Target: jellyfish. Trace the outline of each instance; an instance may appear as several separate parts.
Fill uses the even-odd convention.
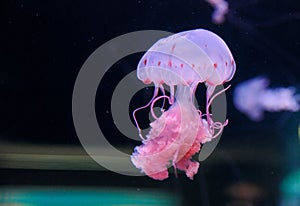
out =
[[[263,119],[263,115],[264,111],[272,112],[283,111],[289,111],[294,112],[299,111],[300,107],[299,103],[300,97],[299,95],[295,95],[296,88],[292,87],[282,88],[284,87],[274,88],[273,89],[267,88],[269,85],[269,79],[263,76],[259,76],[246,81],[239,84],[234,91],[234,96],[233,101],[237,109],[241,112],[247,115],[251,120],[255,121],[259,121]]]
[[[212,14],[212,19],[213,23],[218,24],[222,24],[225,20],[225,15],[227,14],[228,10],[228,2],[224,0],[205,0],[214,8],[214,12]]]
[[[173,165],[177,176],[177,169],[185,172],[191,180],[197,172],[199,167],[199,163],[190,159],[201,149],[201,145],[210,141],[221,133],[227,122],[222,123],[213,121],[209,112],[209,108],[214,98],[227,89],[227,88],[213,95],[215,87],[231,80],[234,75],[236,67],[235,62],[230,51],[224,41],[218,36],[212,32],[202,29],[187,31],[172,35],[157,42],[144,54],[139,63],[137,69],[137,78],[147,84],[153,83],[155,87],[153,97],[147,105],[136,109],[133,113],[133,117],[137,126],[143,144],[135,148],[131,158],[132,163],[143,173],[156,180],[163,180],[169,177],[168,168]],[[154,121],[150,124],[151,128],[146,137],[142,136],[135,114],[138,110],[149,107],[150,108]],[[198,83],[205,83],[207,87],[206,115],[197,109],[194,104],[194,96]],[[160,117],[157,117],[153,110],[154,103],[160,99],[167,100],[171,106],[167,111],[162,110]],[[166,85],[170,87],[170,96],[166,95],[164,88]],[[157,96],[160,89],[163,95]]]

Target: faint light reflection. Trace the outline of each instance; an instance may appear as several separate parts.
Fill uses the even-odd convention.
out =
[[[298,138],[300,142],[300,123],[298,126]]]

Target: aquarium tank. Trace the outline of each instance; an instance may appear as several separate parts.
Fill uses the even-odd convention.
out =
[[[3,0],[1,14],[0,111],[0,205],[11,206],[59,205],[166,206],[270,206],[300,206],[300,2],[293,0],[242,0],[238,1],[228,0],[155,0],[69,1]]]

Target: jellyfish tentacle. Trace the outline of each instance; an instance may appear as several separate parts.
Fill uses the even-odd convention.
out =
[[[156,101],[162,98],[167,98],[170,104],[171,104],[170,96],[169,98],[167,95],[162,95],[164,96],[160,96],[154,99],[152,102],[150,107],[151,113],[154,119],[158,119],[158,118],[155,114],[153,110],[154,105]]]
[[[133,113],[133,118],[135,122],[136,126],[138,130],[139,135],[142,140],[144,140],[146,139],[142,136],[141,131],[141,130],[137,121],[136,116],[136,112],[142,109],[144,109],[148,107],[153,101],[158,94],[158,88],[160,87],[155,86],[155,88],[153,96],[149,102],[145,105],[134,110]]]
[[[174,103],[174,86],[172,85],[170,85],[170,94],[171,98],[170,101],[171,99],[170,104],[172,104]]]
[[[207,123],[208,123],[211,134],[212,134],[216,133],[214,131],[215,129],[219,129],[218,133],[212,136],[214,137],[211,138],[214,138],[218,136],[223,130],[224,127],[228,124],[228,120],[226,120],[223,124],[219,122],[213,122],[212,117],[211,119],[211,114],[209,114],[209,109],[211,105],[215,98],[227,90],[232,86],[230,85],[220,91],[214,95],[209,99],[206,101],[208,102],[206,108]]]
[[[190,91],[191,89],[190,95],[191,103],[194,104],[195,95],[194,95],[196,91],[197,87],[200,82],[199,80],[198,82],[191,83],[193,84],[189,87],[191,88]],[[199,109],[200,113],[201,115],[202,113]]]
[[[212,119],[211,119],[209,111],[210,105],[209,103],[211,98],[212,98],[211,96],[213,93],[215,89],[215,86],[209,86],[207,87],[206,96],[206,102],[207,106],[206,107],[206,112],[208,125],[211,125],[212,123]]]
[[[202,114],[201,110],[197,109],[199,110],[195,110],[199,113],[199,117],[200,115],[201,117],[205,115],[206,114]]]
[[[161,112],[164,112],[166,110],[164,109],[165,103],[165,97],[163,100],[163,103],[161,107]],[[164,85],[160,85],[160,88],[162,92],[163,96],[165,96],[165,90],[163,86]]]
[[[211,97],[212,98],[208,101],[208,105],[206,106],[210,107],[211,104],[214,99],[222,93],[229,89],[231,86],[230,84],[229,86],[228,86],[217,93]]]
[[[220,122],[214,122],[214,124],[212,128],[213,132],[214,135],[210,138],[213,139],[220,135],[222,132],[224,128],[228,123],[228,119],[226,119],[226,120],[223,124]],[[214,134],[214,130],[216,129],[220,129],[219,130],[216,134]]]

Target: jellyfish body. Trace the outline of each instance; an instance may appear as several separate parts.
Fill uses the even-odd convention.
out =
[[[212,94],[216,86],[228,81],[232,78],[235,72],[235,63],[229,49],[223,40],[215,34],[209,31],[201,29],[197,29],[176,34],[160,40],[151,47],[141,59],[138,65],[137,72],[138,78],[146,84],[154,83],[155,89],[153,97],[146,106],[136,109],[133,114],[138,128],[140,132],[134,113],[141,109],[151,105],[151,111],[155,120],[150,124],[151,129],[146,138],[142,137],[143,141],[143,145],[136,147],[131,159],[134,165],[147,175],[155,179],[162,180],[168,177],[168,167],[173,166],[185,172],[191,180],[198,170],[199,163],[191,160],[191,158],[195,153],[199,152],[202,144],[209,141],[215,137],[214,129],[221,131],[225,125],[220,123],[214,123],[208,113],[210,104],[213,99]],[[202,112],[196,109],[194,102],[194,94],[198,84],[204,82],[207,86],[207,98],[206,113],[207,119],[202,118]],[[156,101],[162,98],[166,98],[172,106],[159,117],[156,117],[153,111],[153,106]],[[170,97],[165,95],[157,97],[159,88],[165,94],[163,85],[168,85],[170,88]]]
[[[131,159],[135,166],[140,169],[149,176],[155,179],[162,180],[168,177],[167,167],[172,165],[176,168],[185,171],[188,177],[192,179],[194,174],[198,171],[199,163],[189,160],[193,155],[200,150],[200,143],[206,142],[211,135],[209,134],[205,120],[202,120],[191,100],[190,87],[181,85],[179,89],[177,86],[176,96],[176,100],[172,106],[157,119],[151,123],[151,129],[146,140],[143,141],[144,145],[136,147]]]
[[[274,112],[281,111],[290,111],[294,112],[300,110],[299,99],[300,101],[300,96],[295,95],[296,88],[292,87],[284,88],[281,87],[272,89],[268,88],[269,84],[269,79],[263,76],[259,76],[251,79],[239,84],[234,91],[234,98],[233,100],[236,108],[241,112],[247,115],[251,120],[255,121],[259,121],[263,119],[263,115],[264,111]]]

